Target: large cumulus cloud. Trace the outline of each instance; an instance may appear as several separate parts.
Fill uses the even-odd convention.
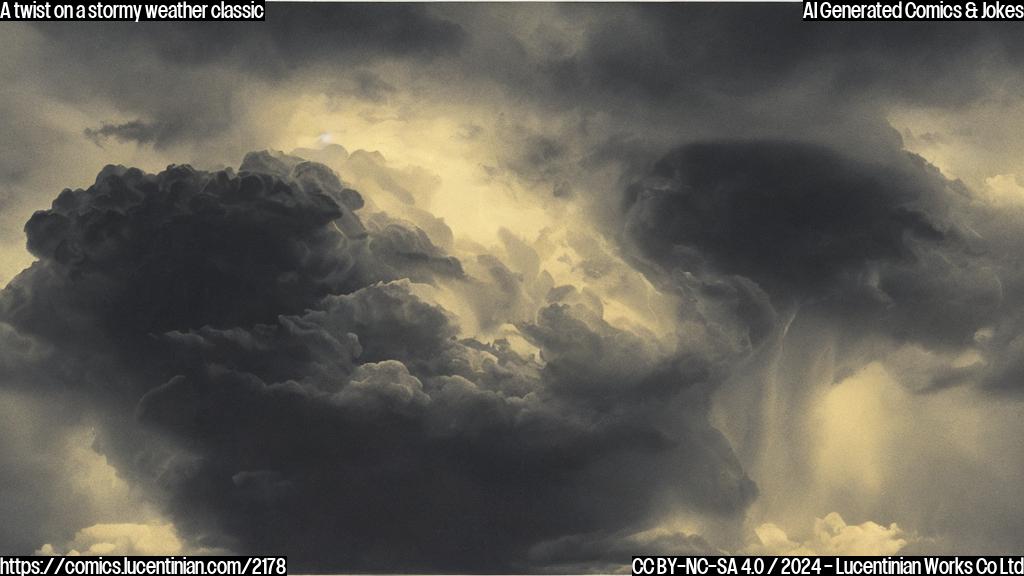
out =
[[[514,329],[539,355],[516,353],[506,340],[485,341],[461,335],[458,316],[419,294],[418,285],[447,285],[524,292],[522,275],[469,278],[459,262],[414,225],[379,213],[359,218],[365,200],[325,166],[277,153],[247,155],[238,171],[206,172],[175,165],[158,174],[107,166],[88,189],[67,190],[26,224],[29,246],[39,260],[4,289],[1,308],[12,358],[3,360],[7,385],[75,398],[98,431],[96,445],[123,476],[152,494],[192,547],[287,553],[301,570],[534,570],[546,565],[579,563],[578,550],[566,543],[628,539],[670,514],[687,513],[737,523],[756,492],[724,438],[707,422],[709,395],[723,376],[722,358],[680,338],[675,345],[609,324],[565,288],[514,321]],[[529,265],[529,249],[508,238],[509,250]],[[490,269],[509,269],[492,255]]]

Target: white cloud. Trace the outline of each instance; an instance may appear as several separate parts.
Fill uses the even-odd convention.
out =
[[[39,555],[95,556],[102,555],[145,555],[157,556],[180,555],[224,554],[226,551],[209,549],[189,549],[179,537],[172,523],[107,523],[93,525],[78,531],[72,540],[59,546],[47,543],[34,552]]]
[[[812,536],[804,542],[794,542],[783,529],[773,523],[765,523],[754,529],[759,542],[749,547],[747,553],[774,555],[894,555],[907,545],[907,534],[894,522],[887,527],[870,521],[855,525],[848,525],[838,513],[831,512],[823,518],[816,518]]]
[[[59,547],[47,543],[35,552],[41,555],[65,554],[74,556],[83,555],[103,555],[107,554],[126,555],[174,555],[182,553],[183,545],[172,524],[144,524],[122,523],[120,524],[97,524],[78,531],[73,540]]]

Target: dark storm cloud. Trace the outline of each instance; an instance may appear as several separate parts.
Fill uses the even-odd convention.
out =
[[[1000,279],[956,220],[950,218],[948,207],[960,192],[959,184],[947,180],[921,159],[899,151],[887,165],[853,160],[821,146],[777,141],[725,142],[690,144],[658,161],[649,177],[631,187],[626,197],[627,237],[644,257],[666,268],[713,275],[738,275],[752,280],[769,293],[774,306],[784,309],[809,305],[836,315],[846,326],[889,332],[892,336],[943,345],[962,346],[972,342],[978,329],[995,320],[1003,297]]]
[[[156,23],[144,30],[127,28],[103,22],[87,28],[39,24],[38,28],[52,40],[73,45],[97,36],[110,35],[110,42],[87,42],[90,47],[101,52],[128,44],[167,63],[178,65],[204,65],[224,63],[249,71],[280,78],[289,75],[299,67],[316,63],[343,62],[350,58],[373,59],[392,56],[426,60],[458,50],[465,40],[466,32],[453,22],[433,16],[426,5],[353,3],[335,6],[315,3],[304,3],[300,5],[273,4],[267,8],[267,26],[251,27],[216,21],[207,26],[180,25],[176,23]],[[252,53],[260,53],[262,58],[252,59]]]
[[[588,143],[583,155],[595,153],[602,142],[613,136],[640,144],[611,155],[592,155],[606,166],[618,164],[634,178],[667,150],[684,142],[712,138],[792,138],[822,143],[845,152],[872,158],[902,146],[899,135],[890,125],[886,115],[894,105],[930,106],[960,110],[993,94],[1014,93],[1023,81],[1018,65],[1024,45],[1012,28],[996,22],[967,27],[952,23],[914,22],[896,29],[883,23],[803,22],[799,5],[707,3],[692,4],[641,3],[605,5],[568,4],[550,7],[551,30],[526,18],[525,7],[434,9],[481,33],[470,38],[470,47],[450,64],[469,77],[491,79],[547,116],[561,120],[581,118],[579,127],[556,136],[549,151],[580,141]],[[502,153],[510,164],[537,157],[538,147],[528,142],[505,143]],[[578,181],[579,176],[555,165],[556,172],[542,175],[556,186],[561,180]],[[509,28],[501,22],[522,18],[531,24]]]
[[[643,3],[619,5],[564,5],[557,7],[558,16],[587,22],[582,44],[575,50],[557,45],[539,53],[527,51],[518,37],[507,37],[509,58],[534,58],[535,68],[513,65],[493,68],[490,73],[503,76],[512,85],[543,98],[555,98],[570,106],[574,98],[606,101],[610,97],[623,97],[622,105],[638,100],[661,103],[661,109],[674,110],[681,104],[704,107],[714,105],[715,98],[762,97],[772,90],[815,79],[823,82],[804,96],[821,101],[850,102],[862,95],[940,105],[959,105],[985,94],[993,81],[992,71],[1016,74],[1013,67],[1024,46],[1012,27],[999,23],[980,23],[969,28],[952,23],[918,22],[895,29],[882,23],[865,22],[854,25],[802,21],[802,6],[792,5],[705,3],[694,5]],[[486,14],[477,13],[477,20],[486,20]]]
[[[1024,45],[1011,27],[992,22],[966,28],[952,23],[913,23],[896,31],[879,23],[842,24],[802,22],[800,6],[705,4],[686,6],[666,4],[545,6],[553,19],[587,23],[579,46],[557,38],[558,28],[545,29],[545,42],[537,49],[524,43],[533,31],[506,24],[537,8],[516,6],[494,7],[351,3],[337,6],[306,3],[269,6],[266,23],[255,29],[223,23],[196,26],[155,22],[144,31],[98,23],[83,28],[42,23],[37,26],[49,39],[107,59],[129,42],[136,57],[149,56],[173,65],[216,65],[272,78],[285,78],[311,67],[366,64],[388,59],[406,59],[442,69],[450,67],[476,78],[497,78],[509,88],[543,101],[572,105],[605,102],[610,98],[659,102],[674,112],[679,104],[710,106],[716,97],[756,97],[771,90],[808,79],[821,79],[820,92],[807,95],[823,101],[848,102],[863,94],[928,104],[960,104],[982,95],[993,80],[992,71],[1010,72]],[[374,71],[361,67],[341,70],[367,98],[376,99],[393,91]],[[507,23],[495,34],[475,32],[492,17]],[[774,34],[754,33],[769,28]]]
[[[680,246],[691,247],[695,259],[708,259],[725,271],[750,277],[774,290],[805,294],[818,292],[841,275],[859,271],[871,260],[908,260],[913,240],[942,240],[945,234],[919,210],[927,180],[914,181],[887,167],[871,167],[847,160],[827,149],[811,145],[769,141],[765,142],[703,143],[689,145],[657,162],[650,178],[629,192],[626,201],[632,217],[630,230],[648,255],[657,258],[686,257],[676,249]]]
[[[928,103],[959,103],[984,93],[984,71],[974,64],[983,53],[996,59],[1024,48],[1008,26],[963,27],[951,23],[915,24],[895,30],[880,23],[865,23],[855,26],[836,26],[828,22],[802,22],[800,6],[705,4],[684,9],[676,6],[652,4],[631,7],[632,17],[622,28],[633,26],[648,32],[643,36],[626,34],[610,24],[594,33],[581,62],[589,77],[616,90],[658,99],[687,94],[696,99],[716,93],[724,95],[749,95],[784,86],[804,77],[822,76],[828,87],[838,92],[840,99],[852,98],[854,93],[878,94]],[[756,30],[772,29],[775,34],[756,34]]]
[[[112,329],[146,333],[170,329],[252,322],[273,319],[276,311],[300,311],[305,303],[344,282],[353,258],[344,236],[326,232],[324,226],[343,216],[346,209],[322,191],[308,193],[270,174],[246,172],[240,174],[199,172],[187,166],[175,166],[156,177],[137,170],[110,166],[100,173],[95,184],[86,190],[64,190],[49,211],[36,213],[26,225],[29,250],[41,260],[33,269],[14,280],[4,305],[11,318],[32,324],[40,299],[66,300],[49,291],[72,290],[77,310],[117,324]],[[65,323],[68,337],[82,333]],[[64,320],[73,323],[78,315],[68,315]],[[49,279],[39,285],[32,284],[46,275]],[[245,301],[236,297],[241,291],[249,296]],[[86,320],[81,330],[94,326]]]
[[[459,53],[468,33],[458,24],[431,14],[427,5],[350,3],[342,5],[304,3],[300,5],[273,5],[267,8],[267,26],[237,26],[233,23],[213,22],[208,26],[196,26],[192,23],[151,23],[145,30],[120,26],[113,22],[95,22],[87,26],[67,26],[33,23],[33,32],[42,37],[38,60],[46,64],[25,63],[35,69],[44,64],[49,71],[32,77],[47,96],[78,106],[90,100],[121,113],[90,127],[84,134],[92,140],[116,139],[160,148],[210,141],[258,110],[249,107],[266,96],[270,86],[307,89],[307,82],[293,82],[295,78],[338,78],[334,84],[364,99],[377,102],[395,90],[370,67],[383,62],[406,62],[417,66]]]
[[[984,404],[983,420],[1007,406],[1016,411],[1024,380],[1020,288],[1021,208],[980,206],[979,197],[920,158],[894,147],[879,148],[868,161],[822,145],[763,139],[699,142],[671,151],[624,196],[624,241],[634,249],[635,261],[661,288],[725,303],[738,322],[749,324],[748,364],[738,366],[720,399],[733,413],[752,415],[724,424],[742,460],[765,494],[811,494],[816,486],[852,486],[856,480],[815,480],[835,473],[836,464],[822,465],[814,454],[830,441],[817,434],[822,399],[871,383],[885,390],[879,398],[906,393],[889,387],[896,384],[918,396],[907,396],[908,411],[890,412],[880,424],[863,424],[864,428],[925,424],[922,446],[935,446],[938,455],[915,459],[907,471],[887,472],[885,499],[876,503],[870,493],[826,497],[802,510],[804,515],[824,509],[853,510],[867,518],[891,518],[922,533],[916,548],[1010,550],[1019,546],[1019,513],[930,515],[966,482],[983,483],[990,464],[922,492],[917,489],[959,457],[948,442],[934,442],[933,424],[919,416],[935,405],[959,415]],[[986,484],[973,505],[1005,510],[1005,476]],[[919,455],[924,450],[894,433],[882,453]],[[766,518],[784,516],[803,502],[779,504],[765,497]],[[860,405],[833,415],[859,423]],[[1000,426],[982,445],[1015,435]],[[1019,462],[1012,450],[999,450],[995,462]],[[847,475],[856,477],[861,466],[872,470],[873,463],[855,464]],[[927,543],[932,534],[940,534],[939,543]],[[883,469],[900,466],[884,459]]]
[[[878,112],[892,101],[959,106],[986,94],[990,87],[1020,79],[1014,64],[1024,48],[1010,28],[980,23],[976,28],[917,22],[897,33],[871,22],[850,26],[802,22],[798,6],[732,5],[548,5],[553,23],[584,22],[579,43],[559,37],[559,28],[543,29],[545,40],[537,46],[530,43],[541,31],[508,24],[539,8],[369,4],[353,3],[336,6],[305,3],[273,5],[258,30],[218,22],[205,26],[153,22],[145,31],[96,23],[83,27],[38,24],[54,52],[53,61],[70,63],[66,71],[49,79],[58,98],[78,84],[116,106],[130,122],[112,120],[89,129],[92,138],[118,138],[161,147],[210,140],[249,111],[232,96],[244,92],[257,98],[269,81],[294,93],[333,91],[377,103],[414,91],[439,105],[463,100],[449,89],[476,95],[496,82],[501,90],[547,114],[604,115],[627,138],[650,138],[663,150],[690,134],[665,135],[661,128],[682,121],[699,134],[755,135],[779,132],[825,138],[840,131],[848,135],[847,147],[869,149],[881,140],[895,138]],[[565,174],[564,148],[575,133],[504,144],[512,170],[524,169],[528,180],[549,179],[552,192],[563,197],[572,194],[571,175]],[[416,89],[394,82],[374,66],[397,64],[415,70]],[[633,170],[658,156],[631,150],[617,158]],[[171,72],[153,80],[156,86],[136,80],[153,67],[165,67]],[[81,75],[84,64],[101,70],[97,74]],[[753,33],[752,26],[774,30],[773,34]]]
[[[88,128],[83,132],[86,137],[98,145],[102,145],[107,139],[112,138],[122,142],[135,142],[139,144],[148,144],[166,140],[168,128],[136,120],[129,122],[117,124],[105,123],[97,128]]]
[[[278,550],[305,570],[469,571],[528,570],[575,561],[593,538],[612,540],[641,531],[672,511],[688,511],[738,523],[756,492],[721,435],[708,424],[708,395],[722,376],[721,361],[693,348],[668,356],[650,341],[606,323],[587,306],[566,300],[544,305],[518,327],[545,362],[515,353],[505,341],[460,340],[457,317],[416,295],[408,279],[467,283],[459,262],[431,242],[421,230],[381,214],[358,218],[364,199],[326,167],[282,154],[258,153],[248,155],[238,171],[205,172],[178,165],[156,175],[121,167],[107,167],[88,190],[67,190],[26,224],[30,249],[40,260],[17,277],[0,297],[2,318],[14,328],[2,333],[17,361],[2,363],[57,396],[73,395],[98,428],[97,446],[124,478],[153,491],[183,535],[193,543],[247,552]],[[471,282],[518,294],[522,280],[494,257],[489,267],[507,273]],[[507,238],[517,268],[533,270],[529,247]],[[33,345],[53,349],[45,361],[31,360]]]
[[[113,165],[104,169],[90,188],[62,191],[50,210],[36,213],[25,226],[29,249],[40,260],[10,282],[0,307],[6,319],[27,333],[82,347],[101,345],[105,338],[122,339],[133,349],[151,345],[141,335],[206,326],[220,327],[273,321],[279,314],[300,312],[326,294],[345,291],[377,281],[395,280],[411,274],[394,270],[395,260],[409,260],[417,278],[429,282],[431,274],[458,275],[459,262],[443,255],[412,225],[395,224],[380,234],[368,234],[354,211],[364,202],[358,192],[344,187],[330,169],[292,157],[261,153],[247,155],[240,171],[200,172],[188,166],[173,166],[157,176]]]
[[[463,269],[458,259],[448,255],[429,238],[426,232],[412,224],[391,218],[384,214],[376,214],[367,219],[367,226],[373,231],[369,247],[376,257],[379,264],[390,268],[392,277],[398,278],[404,275],[413,281],[426,282],[436,274],[453,277],[463,277]]]
[[[181,503],[174,508],[179,525],[189,526],[193,510],[213,511],[238,550],[285,548],[302,567],[404,570],[528,570],[527,550],[545,541],[601,528],[620,530],[649,518],[666,501],[725,516],[740,511],[753,495],[753,488],[731,458],[723,440],[702,421],[699,395],[684,401],[687,377],[669,369],[657,374],[633,359],[631,379],[661,380],[669,405],[656,409],[632,385],[617,391],[614,406],[594,407],[590,397],[606,395],[626,372],[589,368],[596,390],[575,390],[559,383],[565,376],[556,368],[539,368],[507,351],[483,352],[480,346],[454,341],[444,313],[419,301],[398,284],[367,287],[347,296],[333,297],[327,307],[288,322],[301,323],[307,339],[350,331],[365,348],[354,371],[330,371],[330,380],[275,383],[238,371],[204,367],[194,375],[178,377],[146,394],[139,405],[142,420],[182,437],[200,458],[172,490]],[[565,331],[602,345],[587,357],[592,363],[622,335],[592,333],[592,327],[569,324]],[[258,489],[256,499],[238,487],[239,475],[255,475],[273,477],[276,488]],[[707,473],[691,469],[693,461],[708,463]],[[394,523],[376,521],[382,514],[402,520]],[[549,355],[559,355],[558,347],[542,345]]]
[[[367,3],[354,3],[342,6],[305,3],[300,8],[283,5],[272,5],[267,12],[267,20],[275,25],[262,28],[255,37],[250,30],[235,26],[212,27],[208,29],[193,27],[169,30],[164,42],[156,43],[161,55],[169,60],[196,63],[228,57],[235,58],[249,53],[248,49],[259,46],[269,53],[269,59],[257,65],[265,74],[286,75],[290,69],[313,61],[326,62],[350,54],[373,59],[383,56],[397,56],[425,60],[453,53],[463,45],[468,33],[456,23],[433,16],[427,6],[411,4],[379,5]]]

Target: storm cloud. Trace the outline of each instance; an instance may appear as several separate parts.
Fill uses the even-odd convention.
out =
[[[649,177],[631,187],[626,197],[626,237],[637,246],[640,255],[667,268],[708,275],[738,275],[752,280],[771,296],[774,306],[785,309],[807,304],[835,312],[845,322],[888,331],[895,337],[961,346],[972,341],[977,330],[994,321],[1003,296],[999,276],[977,256],[984,249],[948,212],[963,185],[949,181],[920,158],[898,152],[888,164],[866,164],[820,146],[781,141],[703,142],[686,146],[658,161]]]
[[[707,417],[708,394],[721,376],[719,361],[683,347],[667,353],[647,338],[609,325],[584,306],[557,302],[542,306],[518,328],[542,358],[524,357],[501,343],[460,338],[455,315],[416,296],[408,280],[466,282],[460,266],[418,230],[393,223],[363,226],[357,214],[363,199],[326,167],[283,155],[249,154],[239,170],[211,173],[175,165],[157,175],[108,166],[89,189],[67,190],[26,224],[30,248],[39,260],[3,292],[3,318],[15,328],[5,339],[53,346],[46,359],[17,370],[85,402],[99,430],[98,447],[122,474],[150,488],[183,535],[199,545],[248,552],[279,549],[301,569],[490,571],[536,569],[529,558],[562,561],[553,542],[571,535],[639,531],[664,510],[693,510],[716,517],[738,519],[757,491]]]

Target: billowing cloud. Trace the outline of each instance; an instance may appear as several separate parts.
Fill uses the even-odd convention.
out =
[[[811,538],[801,543],[793,542],[783,530],[774,524],[766,523],[755,529],[758,542],[747,551],[754,554],[781,555],[816,555],[835,556],[839,555],[884,556],[895,555],[907,545],[907,535],[894,523],[887,527],[868,520],[858,525],[848,525],[838,513],[832,512],[824,517],[815,519]]]
[[[42,555],[98,556],[107,555],[129,555],[160,556],[180,555],[186,552],[172,525],[166,524],[99,524],[87,527],[77,532],[71,541],[62,546],[57,547],[48,543],[35,552]]]
[[[89,189],[67,190],[26,224],[30,250],[40,259],[4,290],[2,308],[21,374],[34,374],[32,384],[80,400],[98,429],[97,445],[122,475],[146,489],[179,531],[182,545],[250,552],[281,550],[303,569],[531,570],[538,563],[574,563],[571,542],[622,537],[645,530],[667,514],[690,514],[738,523],[757,490],[707,417],[708,395],[722,374],[721,358],[681,339],[675,346],[611,324],[564,290],[509,326],[539,354],[521,355],[504,342],[461,337],[458,315],[417,295],[418,287],[506,286],[526,307],[531,286],[494,256],[488,256],[506,275],[469,279],[460,265],[421,230],[378,213],[360,219],[363,198],[322,165],[279,154],[249,154],[238,171],[207,172],[177,165],[157,174],[108,166]],[[95,526],[67,546],[80,551],[142,545],[127,537],[97,535]],[[533,250],[507,235],[507,253],[516,270],[538,266]],[[46,362],[33,361],[30,351],[49,346]]]

